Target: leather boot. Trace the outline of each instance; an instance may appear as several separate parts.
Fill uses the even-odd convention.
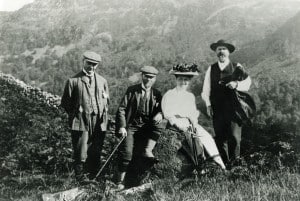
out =
[[[145,150],[143,156],[150,160],[153,164],[157,163],[160,161],[156,158],[155,158],[152,152],[156,144],[156,141],[155,141],[151,139],[149,139],[146,145]]]
[[[82,161],[81,163],[75,164],[74,168],[75,172],[75,176],[76,180],[80,183],[89,181],[89,180],[86,173],[85,174],[84,165],[85,165]]]
[[[125,180],[126,172],[118,172],[117,175],[117,180],[116,185],[117,183],[117,188],[116,190],[120,191],[125,189],[124,180]]]
[[[156,144],[156,141],[155,141],[151,139],[149,139],[146,145],[145,149],[144,156],[150,158],[154,158],[154,156],[152,152],[152,151],[154,148]]]

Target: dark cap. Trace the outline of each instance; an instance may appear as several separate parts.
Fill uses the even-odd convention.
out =
[[[98,63],[102,61],[100,60],[102,60],[100,55],[94,52],[90,51],[86,51],[85,53],[84,51],[83,58],[86,59],[86,60],[94,63]]]
[[[145,66],[141,68],[140,71],[141,72],[144,74],[146,74],[156,76],[159,72],[155,67],[151,66]]]

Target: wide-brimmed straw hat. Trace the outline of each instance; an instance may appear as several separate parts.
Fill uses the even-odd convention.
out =
[[[195,76],[199,75],[198,71],[199,71],[196,64],[176,64],[178,65],[174,65],[172,69],[171,69],[169,73],[171,74],[178,75],[180,75]]]
[[[217,47],[222,46],[226,47],[229,51],[230,53],[234,52],[235,48],[235,46],[231,44],[226,42],[225,40],[221,39],[220,41],[219,39],[216,43],[212,43],[210,46],[210,48],[214,51],[216,51]]]

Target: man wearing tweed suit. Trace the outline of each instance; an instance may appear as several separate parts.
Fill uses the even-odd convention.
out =
[[[65,109],[69,117],[69,125],[71,129],[72,142],[74,153],[74,167],[76,178],[77,180],[82,181],[90,179],[95,176],[100,165],[100,156],[107,127],[107,115],[109,99],[109,94],[107,82],[104,78],[95,72],[95,70],[101,60],[101,56],[94,52],[87,51],[83,55],[83,69],[74,76],[67,80],[61,102],[61,106]]]

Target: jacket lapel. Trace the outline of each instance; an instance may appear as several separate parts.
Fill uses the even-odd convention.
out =
[[[85,84],[86,90],[87,91],[89,95],[91,95],[89,89],[88,90],[89,82],[89,78],[85,75],[84,74],[81,78],[82,82]]]
[[[139,105],[142,93],[142,89],[141,85],[138,85],[137,89],[135,93],[137,101],[137,108]]]
[[[153,109],[154,101],[154,97],[153,90],[152,87],[150,92],[149,107],[149,113],[152,113]]]
[[[96,97],[101,97],[99,96],[103,94],[98,94],[100,93],[100,89],[102,89],[101,83],[102,84],[99,78],[95,72],[96,87],[95,85],[96,89]]]

